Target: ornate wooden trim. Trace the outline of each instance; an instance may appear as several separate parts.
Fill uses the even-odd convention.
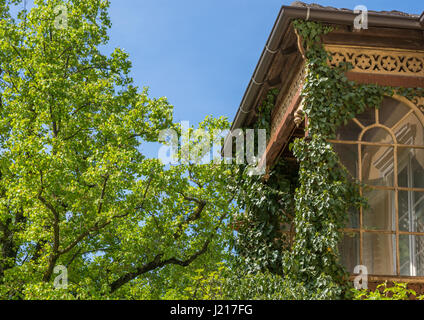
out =
[[[285,115],[287,109],[288,109],[299,89],[303,87],[305,76],[305,67],[306,66],[302,65],[297,73],[294,77],[289,87],[286,92],[285,96],[281,102],[277,106],[273,112],[272,116],[270,132],[270,136],[273,136]]]
[[[365,84],[375,84],[383,86],[399,87],[410,88],[420,88],[424,87],[424,77],[410,76],[402,76],[394,74],[390,75],[374,73],[363,73],[348,71],[350,72],[346,72],[346,76],[349,80]]]
[[[415,50],[395,49],[388,48],[380,49],[369,47],[341,46],[337,45],[332,45],[326,44],[325,48],[330,54],[332,58],[328,63],[332,66],[337,66],[343,62],[348,62],[352,64],[353,68],[350,72],[365,73],[370,73],[384,75],[396,75],[405,76],[424,77],[424,52]]]
[[[291,133],[295,126],[294,119],[294,114],[301,100],[301,94],[302,86],[299,86],[292,96],[291,94],[288,107],[283,111],[285,111],[284,115],[277,125],[275,130],[271,136],[266,149],[265,154],[261,159],[258,167],[261,168],[265,165],[268,170],[269,165],[273,164],[281,149],[288,143]]]

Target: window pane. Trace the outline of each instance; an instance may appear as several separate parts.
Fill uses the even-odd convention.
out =
[[[348,212],[348,218],[346,226],[346,228],[353,229],[359,229],[359,213],[360,213],[359,209],[352,207],[351,207]]]
[[[399,190],[399,228],[401,231],[416,232],[424,232],[424,192],[407,191]]]
[[[337,143],[332,145],[334,150],[339,156],[341,162],[346,168],[349,172],[353,178],[357,179],[358,177],[358,145],[354,144],[339,144]]]
[[[423,127],[417,116],[413,112],[408,117],[398,124],[393,130],[397,140],[398,144],[419,145],[424,145],[424,140]]]
[[[369,274],[378,275],[395,275],[395,268],[396,264],[395,261],[396,257],[395,252],[395,235],[389,234],[364,233],[363,246],[363,263],[367,268]]]
[[[371,185],[388,186],[393,186],[393,166],[394,162],[393,151],[393,147],[389,147],[371,146],[367,145],[361,147],[362,153],[362,181],[367,184]]]
[[[375,108],[369,108],[362,113],[357,115],[356,118],[362,125],[367,126],[371,125],[375,123]]]
[[[347,124],[340,127],[339,128],[336,133],[336,139],[339,140],[347,140],[356,141],[359,139],[359,135],[362,130],[357,123],[352,120],[347,123]]]
[[[353,273],[355,266],[360,265],[359,250],[359,233],[355,233],[345,233],[341,242],[339,246],[341,262],[348,272]]]
[[[399,238],[400,264],[400,274],[406,276],[424,276],[424,236],[408,235],[400,235]]]
[[[395,192],[391,190],[382,190],[373,189],[366,191],[364,191],[364,195],[367,199],[370,207],[363,210],[363,220],[364,228],[368,230],[385,230],[390,231],[394,230],[395,226]]]
[[[384,125],[390,128],[392,127],[399,121],[411,110],[408,106],[401,102],[393,98],[385,97],[379,110],[379,122]]]
[[[398,184],[400,187],[417,188],[424,188],[424,149],[402,148],[398,148]]]
[[[389,132],[385,129],[376,127],[377,128],[372,128],[366,131],[362,137],[362,141],[372,142],[385,143],[392,144],[393,140]]]

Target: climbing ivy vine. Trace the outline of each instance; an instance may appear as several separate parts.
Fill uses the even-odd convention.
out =
[[[294,205],[294,193],[297,180],[297,168],[293,169],[293,165],[280,161],[265,177],[258,175],[247,175],[247,165],[241,165],[237,168],[235,190],[238,204],[244,209],[244,213],[236,217],[235,225],[237,226],[238,236],[234,245],[239,255],[250,272],[257,272],[270,271],[278,275],[283,275],[283,256],[291,240],[282,232],[282,226],[290,226],[293,219]],[[258,117],[254,129],[266,129],[268,140],[271,123],[271,112],[274,107],[278,90],[272,88],[268,93],[266,98],[258,109]]]
[[[239,167],[237,185],[239,192],[239,203],[243,205],[245,212],[240,219],[236,249],[252,271],[268,270],[277,274],[284,275],[286,281],[296,286],[302,284],[308,293],[302,299],[315,298],[330,299],[349,298],[348,274],[340,262],[339,245],[343,235],[341,230],[345,227],[349,209],[367,205],[366,199],[361,197],[359,191],[359,182],[355,181],[341,163],[329,140],[335,137],[337,128],[368,108],[379,107],[384,96],[391,96],[395,93],[410,98],[414,96],[423,96],[423,90],[387,87],[371,84],[359,84],[347,79],[345,72],[352,68],[351,64],[343,63],[336,67],[330,67],[328,63],[331,57],[322,45],[321,36],[331,31],[333,27],[312,21],[294,20],[293,25],[302,42],[306,61],[306,78],[302,89],[303,109],[308,121],[306,130],[309,136],[296,139],[290,147],[298,161],[298,167],[280,159],[265,177],[249,177],[244,174],[244,166]],[[259,110],[256,127],[270,129],[270,112],[274,106],[276,91],[271,90]],[[294,239],[288,239],[282,231],[285,225],[294,227]]]

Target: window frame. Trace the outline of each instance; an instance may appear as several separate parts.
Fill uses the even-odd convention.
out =
[[[363,179],[363,168],[362,149],[364,145],[393,148],[393,186],[383,186],[373,185],[369,187],[374,190],[389,190],[394,191],[394,225],[392,224],[391,230],[377,230],[365,228],[364,221],[364,209],[362,206],[359,211],[359,226],[356,228],[344,228],[343,233],[353,233],[359,237],[359,264],[364,265],[364,236],[367,234],[387,234],[395,237],[395,246],[393,246],[393,254],[394,275],[374,275],[374,278],[395,279],[410,279],[419,280],[424,282],[424,276],[408,275],[410,276],[401,275],[401,270],[399,240],[401,235],[408,235],[410,239],[414,236],[424,236],[424,232],[417,232],[400,230],[399,223],[399,191],[416,192],[424,192],[424,188],[404,187],[400,187],[398,183],[398,176],[401,171],[398,162],[398,150],[401,148],[407,148],[411,150],[424,149],[424,145],[408,144],[404,144],[398,143],[394,129],[398,128],[411,114],[415,114],[424,129],[424,115],[414,103],[404,97],[396,95],[389,97],[407,106],[410,109],[390,128],[380,123],[379,108],[374,108],[374,123],[369,125],[365,125],[359,121],[356,117],[352,119],[361,129],[359,134],[357,140],[345,140],[331,139],[327,141],[333,144],[352,145],[357,145],[357,171],[358,179],[361,183]],[[370,142],[362,140],[365,133],[372,128],[382,128],[391,135],[392,143],[381,142]],[[361,196],[365,193],[361,185],[360,190]],[[411,246],[408,251],[412,251]],[[411,258],[409,255],[410,263],[411,265]],[[408,211],[412,209],[408,207]]]

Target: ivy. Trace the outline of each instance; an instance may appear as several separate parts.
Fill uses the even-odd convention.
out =
[[[234,191],[237,196],[237,202],[244,212],[236,218],[235,225],[237,226],[238,236],[234,244],[235,248],[239,255],[244,261],[243,265],[247,266],[248,272],[270,272],[282,275],[283,269],[284,254],[290,241],[290,239],[282,233],[282,225],[291,225],[294,213],[294,193],[297,182],[297,168],[293,171],[293,165],[280,161],[267,175],[266,179],[262,176],[247,174],[248,165],[240,165],[237,169]],[[270,89],[264,100],[257,110],[258,114],[254,129],[266,129],[268,141],[271,124],[271,112],[275,105],[278,89]]]
[[[267,141],[269,141],[271,129],[271,113],[274,108],[276,99],[277,95],[278,97],[279,90],[275,88],[271,88],[268,92],[265,99],[259,107],[258,110],[258,118],[255,124],[255,129],[265,129],[267,133]]]
[[[268,180],[264,181],[262,176],[247,176],[244,171],[240,170],[238,181],[239,192],[238,203],[245,209],[243,215],[239,217],[237,222],[238,228],[238,234],[237,241],[235,245],[239,255],[245,259],[245,263],[251,272],[268,271],[282,275],[283,271],[283,267],[284,255],[289,246],[291,239],[287,234],[282,233],[282,226],[286,226],[290,227],[293,219],[294,205],[294,193],[297,182],[297,170],[293,170],[288,163],[280,162],[275,167],[269,174]]]
[[[321,36],[332,31],[332,27],[316,22],[296,20],[293,24],[297,34],[301,38],[306,60],[306,78],[302,91],[303,109],[308,118],[307,132],[309,137],[296,139],[290,147],[298,161],[298,167],[281,160],[271,169],[266,180],[262,177],[244,177],[244,167],[240,168],[238,181],[239,195],[239,202],[245,210],[238,236],[237,251],[253,271],[270,271],[276,274],[284,275],[285,281],[295,287],[303,284],[306,293],[299,299],[330,299],[351,298],[352,294],[348,280],[349,274],[340,263],[339,245],[343,235],[341,230],[346,226],[349,209],[367,205],[366,199],[360,196],[359,188],[360,184],[351,177],[328,140],[334,138],[338,127],[347,123],[358,114],[369,108],[379,107],[384,96],[392,96],[395,92],[410,99],[415,96],[423,96],[423,89],[394,88],[372,84],[359,84],[347,79],[345,73],[353,67],[349,64],[341,64],[337,67],[330,67],[328,63],[331,57],[322,45]],[[273,96],[277,92],[271,91],[258,111],[260,112],[255,126],[269,130],[270,112],[274,106]],[[283,224],[293,224],[295,233],[293,242],[280,232]]]

